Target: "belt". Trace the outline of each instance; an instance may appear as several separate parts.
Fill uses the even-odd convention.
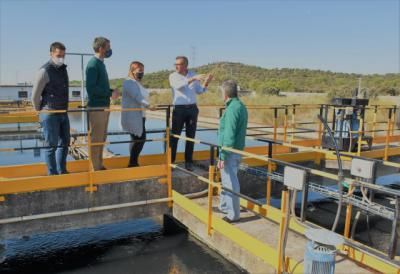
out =
[[[183,108],[187,109],[197,107],[197,105],[195,104],[189,104],[185,105],[175,105],[174,108]]]

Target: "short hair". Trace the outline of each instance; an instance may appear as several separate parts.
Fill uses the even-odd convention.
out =
[[[186,66],[188,66],[189,62],[187,57],[185,56],[178,56],[177,55],[176,60],[180,59],[184,61]]]
[[[93,44],[93,48],[96,53],[98,52],[100,48],[104,48],[106,45],[106,44],[110,42],[110,40],[104,37],[96,37],[94,40]]]
[[[238,87],[236,81],[232,80],[227,80],[223,82],[220,88],[224,93],[225,91],[225,95],[230,98],[238,97]]]
[[[50,52],[54,52],[57,49],[64,51],[66,50],[65,45],[60,42],[53,42],[50,46]]]
[[[133,67],[137,68],[138,67],[143,67],[144,69],[144,64],[138,61],[133,61],[132,63],[131,61],[130,68],[131,69]]]

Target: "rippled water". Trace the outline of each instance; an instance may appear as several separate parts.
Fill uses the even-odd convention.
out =
[[[90,228],[53,233],[15,240],[6,241],[5,261],[0,266],[0,273],[94,273],[185,273],[245,273],[189,235],[182,233],[170,236],[164,236],[161,225],[150,219],[139,220]]]

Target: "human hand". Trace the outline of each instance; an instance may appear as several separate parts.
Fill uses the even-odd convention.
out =
[[[207,76],[206,74],[200,74],[196,75],[190,78],[191,80],[191,82],[196,81],[200,81],[204,80]]]
[[[211,82],[211,81],[214,77],[215,76],[209,73],[208,75],[207,73],[206,84],[207,84]]]
[[[156,110],[156,106],[154,105],[149,105],[148,108],[149,110],[154,111]]]
[[[118,99],[119,95],[119,90],[118,89],[114,89],[112,93],[112,94],[111,98],[114,100]]]
[[[211,74],[207,74],[205,80],[204,86],[208,86],[208,84],[212,81],[213,77],[213,75]]]

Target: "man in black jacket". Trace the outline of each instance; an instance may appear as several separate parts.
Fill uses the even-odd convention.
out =
[[[70,126],[67,112],[60,112],[56,113],[51,111],[67,110],[69,98],[69,80],[67,71],[64,63],[65,51],[65,46],[59,42],[53,42],[50,47],[50,60],[40,68],[33,87],[32,94],[32,104],[36,111],[46,110],[40,114],[40,119],[43,130],[45,145],[49,147],[46,151],[45,156],[45,160],[48,167],[48,174],[51,175],[63,174],[67,173],[66,166],[66,160],[68,153],[68,148],[70,140]]]

